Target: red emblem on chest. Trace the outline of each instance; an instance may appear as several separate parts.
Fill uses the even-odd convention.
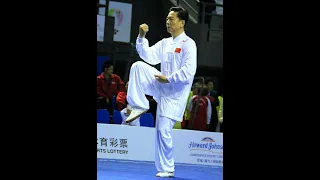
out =
[[[181,48],[176,48],[175,51],[176,53],[180,53],[181,52]]]

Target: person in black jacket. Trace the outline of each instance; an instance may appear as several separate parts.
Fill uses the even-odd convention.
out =
[[[209,127],[209,131],[214,132],[216,132],[216,128],[218,123],[218,117],[217,106],[219,106],[219,102],[218,95],[217,91],[215,89],[215,85],[213,80],[211,79],[207,79],[205,83],[207,86],[209,91],[208,96],[211,102],[212,113]]]

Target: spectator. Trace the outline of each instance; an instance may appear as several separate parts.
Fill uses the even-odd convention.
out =
[[[210,122],[210,131],[212,132],[216,132],[216,128],[218,124],[218,117],[217,106],[219,106],[218,95],[216,90],[215,89],[215,85],[213,80],[211,79],[207,79],[205,83],[208,88],[208,92],[207,97],[210,99],[212,111],[212,114]]]
[[[218,112],[218,117],[220,130],[218,131],[223,132],[223,95],[221,96],[219,96],[219,100],[220,104]]]
[[[183,119],[184,117],[184,120],[182,124],[183,128],[187,128],[189,126],[189,122],[190,118],[191,117],[190,112],[188,108],[188,106],[190,102],[191,100],[192,102],[192,97],[195,95],[197,95],[200,87],[200,85],[197,81],[196,83],[194,83],[191,89],[187,102],[185,111],[184,115]]]
[[[117,95],[119,92],[124,91],[124,84],[120,77],[118,75],[114,74],[113,73],[113,66],[111,62],[110,61],[106,61],[103,65],[102,69],[102,73],[98,76],[97,77],[97,94],[99,101],[99,108],[102,109],[108,109],[109,113],[112,114],[112,109],[113,111],[112,104],[112,97]]]
[[[191,111],[191,125],[190,129],[202,131],[208,131],[210,122],[212,108],[211,107],[211,103],[208,97],[207,98],[208,90],[208,89],[204,84],[203,89],[201,95],[197,95],[193,96],[192,101],[190,101],[188,109]],[[192,122],[193,119],[193,124]],[[198,103],[198,107],[197,105]]]
[[[126,99],[127,95],[128,84],[129,80],[125,85],[125,91],[121,92],[119,92],[116,98],[117,106],[119,107],[117,107],[119,111],[124,110],[122,109],[126,108],[128,103]]]

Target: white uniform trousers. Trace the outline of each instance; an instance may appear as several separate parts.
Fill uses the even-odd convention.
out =
[[[158,70],[147,64],[141,61],[139,61],[134,63],[131,67],[129,78],[129,81],[127,95],[127,100],[131,107],[139,107],[145,109],[149,109],[149,102],[147,98],[145,96],[146,94],[152,96],[156,100],[154,101],[158,102],[157,99],[159,92],[158,90],[160,85],[155,78],[154,75],[159,75],[161,74]]]
[[[127,100],[131,107],[141,107],[139,108],[149,109],[149,102],[145,96],[145,94],[152,96],[159,103],[158,98],[159,98],[159,90],[160,86],[159,82],[155,79],[154,75],[159,75],[161,74],[158,70],[147,64],[141,61],[138,61],[133,64],[130,71],[128,89],[127,96]],[[155,154],[155,165],[158,171],[163,172],[173,172],[174,170],[173,148],[172,135],[171,137],[173,127],[176,121],[166,117],[157,115],[160,113],[157,114],[156,121]],[[158,104],[157,108],[158,113],[159,110],[160,105]]]
[[[174,166],[173,149],[172,130],[174,126],[176,121],[166,117],[157,115],[156,120],[156,126],[155,147],[155,163],[156,167],[159,172],[174,172]]]

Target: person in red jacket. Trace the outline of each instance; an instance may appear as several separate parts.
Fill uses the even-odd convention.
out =
[[[102,73],[98,76],[97,77],[97,94],[99,101],[99,108],[102,109],[108,109],[109,113],[112,114],[112,109],[113,111],[112,104],[112,97],[117,95],[119,92],[124,91],[124,84],[120,77],[118,75],[114,74],[113,73],[113,67],[112,62],[108,61],[106,61],[103,65],[102,69]]]
[[[121,92],[119,92],[116,98],[117,106],[119,107],[117,107],[119,111],[124,110],[122,109],[126,108],[128,103],[126,99],[127,95],[128,83],[130,81],[128,81],[125,86],[125,91]]]
[[[208,97],[205,96],[208,94],[208,89],[204,84],[202,92],[200,96],[200,97],[197,95],[193,96],[193,97],[189,104],[189,107],[191,122],[193,118],[193,127],[190,128],[190,129],[202,131],[208,131],[211,117],[212,110],[211,107],[211,103]],[[198,107],[196,111],[196,105],[198,102]]]

